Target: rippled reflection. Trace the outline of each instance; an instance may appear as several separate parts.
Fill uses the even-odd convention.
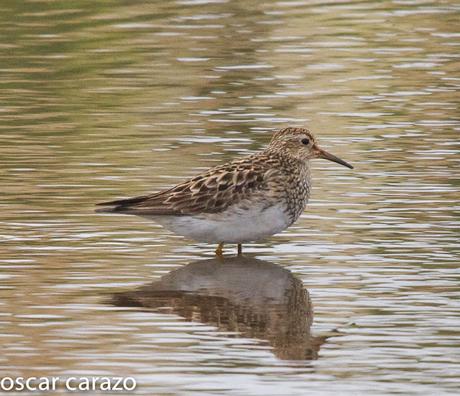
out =
[[[166,275],[159,280],[130,292],[114,294],[113,303],[118,306],[140,307],[177,314],[191,321],[198,321],[216,326],[221,330],[239,333],[246,337],[268,340],[276,356],[281,359],[300,360],[317,358],[319,349],[326,337],[312,337],[310,330],[313,319],[312,307],[308,292],[303,286],[302,282],[289,271],[273,263],[248,257],[236,257],[231,258],[196,261]]]

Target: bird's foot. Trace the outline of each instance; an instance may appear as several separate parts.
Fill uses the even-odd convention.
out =
[[[216,256],[219,258],[223,258],[223,249],[224,243],[222,242],[220,243],[219,243],[215,251]]]

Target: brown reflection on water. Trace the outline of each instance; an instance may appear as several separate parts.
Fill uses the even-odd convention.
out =
[[[313,311],[308,292],[304,287],[301,280],[295,277],[290,271],[270,262],[248,257],[234,257],[232,258],[201,260],[189,264],[164,276],[159,280],[135,290],[114,294],[112,304],[122,307],[141,307],[164,313],[173,313],[181,316],[188,320],[211,324],[226,332],[235,332],[246,337],[267,340],[273,348],[274,354],[280,359],[295,360],[316,359],[321,345],[326,337],[312,337],[310,330],[313,320]]]

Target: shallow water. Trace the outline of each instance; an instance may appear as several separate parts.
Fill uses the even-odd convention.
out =
[[[14,376],[124,375],[137,378],[139,394],[293,395],[316,394],[455,394],[460,386],[459,185],[459,20],[460,8],[455,1],[314,2],[310,1],[253,2],[247,1],[105,2],[5,1],[0,6],[0,74],[0,177],[2,188],[0,204],[0,374]],[[288,304],[258,304],[257,296],[243,295],[236,286],[206,285],[198,297],[157,298],[140,305],[137,297],[172,270],[186,271],[213,257],[213,246],[189,242],[139,218],[93,214],[95,202],[159,190],[210,166],[255,151],[268,142],[271,131],[286,125],[309,125],[327,149],[356,166],[354,171],[319,160],[314,163],[314,190],[309,208],[293,227],[263,243],[246,245],[247,256],[267,262],[267,284],[281,294],[278,272],[288,276],[303,296],[304,322],[297,322]],[[273,334],[284,334],[280,317],[300,324],[293,344],[316,340],[317,350],[303,360],[280,353]],[[216,309],[207,313],[207,295]]]

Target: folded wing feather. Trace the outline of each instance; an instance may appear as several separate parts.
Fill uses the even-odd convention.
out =
[[[138,215],[192,215],[202,213],[217,213],[223,211],[232,204],[236,204],[246,199],[255,193],[264,193],[268,186],[267,174],[271,173],[262,161],[254,169],[254,163],[245,159],[210,169],[208,172],[193,178],[170,189],[157,193],[126,199],[112,201],[97,204],[104,207],[97,212],[133,214]]]

